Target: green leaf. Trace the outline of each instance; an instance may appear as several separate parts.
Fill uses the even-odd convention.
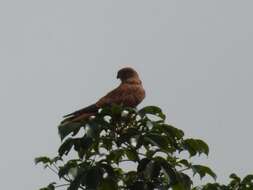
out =
[[[191,186],[193,183],[191,179],[188,175],[181,172],[182,173],[177,173],[178,175],[178,180],[180,184],[182,184],[185,189],[186,190],[190,190],[191,188]]]
[[[111,151],[109,155],[107,156],[107,160],[110,161],[112,161],[117,164],[122,160],[122,156],[123,157],[125,152],[123,151],[125,150],[119,149]]]
[[[148,179],[149,180],[157,180],[158,176],[159,177],[161,169],[162,169],[161,164],[158,162],[150,161],[152,162],[149,162],[144,171],[144,177]]]
[[[102,142],[101,146],[106,149],[109,150],[111,150],[113,145],[113,142],[111,138],[105,137],[100,137],[100,138]]]
[[[85,153],[91,146],[93,141],[92,138],[84,136],[83,138],[78,138],[74,139],[72,138],[68,138],[60,147],[58,151],[58,152],[60,156],[67,155],[73,146],[77,152],[78,150],[79,156],[81,159]]]
[[[198,139],[196,139],[196,141],[199,147],[199,153],[205,153],[207,156],[209,153],[209,148],[207,144],[202,140]]]
[[[51,160],[52,163],[57,163],[59,161],[63,161],[63,159],[59,156],[57,156],[52,159]]]
[[[90,149],[93,143],[93,139],[90,137],[84,136],[84,137],[76,139],[75,138],[73,143],[74,145],[74,149],[78,152],[79,158],[83,158],[84,154]]]
[[[66,156],[68,154],[74,144],[74,139],[70,138],[66,140],[65,141],[60,147],[58,151],[59,155],[62,156],[65,154]]]
[[[184,149],[188,151],[190,154],[190,156],[195,156],[198,152],[199,154],[203,153],[207,155],[208,155],[209,151],[209,148],[207,144],[203,141],[199,139],[185,139],[183,143],[184,145]]]
[[[118,186],[116,182],[113,180],[109,178],[104,179],[102,180],[100,186],[99,184],[98,190],[118,190]]]
[[[163,129],[163,133],[164,132],[168,135],[177,139],[182,139],[183,135],[184,137],[184,132],[181,130],[174,127],[170,125],[164,124],[159,124],[161,125],[157,125]]]
[[[55,184],[57,183],[54,182],[52,183],[51,183],[46,187],[38,189],[40,190],[55,190]]]
[[[213,183],[209,183],[201,187],[196,187],[192,189],[195,190],[233,190],[231,188],[224,186],[222,186],[217,183],[211,184]]]
[[[152,144],[152,145],[157,146],[161,149],[164,150],[168,150],[169,143],[168,139],[164,136],[163,136],[156,134],[147,134],[149,135],[145,135],[144,138]]]
[[[229,176],[229,177],[234,180],[240,182],[241,181],[240,177],[239,177],[235,174],[234,173]]]
[[[175,185],[173,184],[177,184],[178,181],[176,172],[175,170],[164,158],[160,157],[155,157],[156,162],[157,162],[161,165],[162,169],[166,172],[165,173],[169,179],[170,184]]]
[[[151,160],[152,159],[144,158],[140,160],[137,168],[137,171],[140,172],[144,171],[146,167]]]
[[[165,116],[160,108],[155,106],[148,106],[146,107],[145,107],[140,110],[139,111],[138,113],[143,117],[148,114],[149,114],[160,117],[161,119],[165,120],[166,117]]]
[[[212,178],[216,180],[217,176],[216,175],[209,167],[202,165],[192,165],[192,169],[195,176],[196,173],[199,174],[199,175],[201,179],[207,174],[212,177]]]
[[[97,139],[98,137],[99,139],[99,135],[101,131],[100,125],[101,127],[101,125],[96,121],[100,119],[97,119],[99,118],[92,120],[88,123],[88,130],[86,135],[91,138]]]
[[[137,180],[137,172],[135,171],[129,171],[131,172],[127,172],[122,179],[126,185],[126,186],[130,186],[134,183],[133,182]]]
[[[113,116],[121,116],[122,110],[123,112],[123,107],[115,104],[111,106],[111,112]]]
[[[111,179],[113,179],[117,177],[113,167],[109,164],[100,163],[99,165],[98,163],[98,167],[99,167],[105,170],[105,172],[109,175],[107,176]]]
[[[126,149],[125,152],[129,160],[134,161],[138,161],[139,159],[138,152],[137,154],[136,150],[133,149],[129,150],[131,149]]]
[[[147,150],[146,155],[146,157],[150,159],[151,158],[155,155],[157,151],[151,150]]]
[[[103,117],[106,116],[110,116],[115,119],[117,118],[117,119],[121,117],[121,114],[123,110],[123,107],[119,105],[114,104],[110,106],[103,107],[99,114],[100,115]]]
[[[87,183],[85,183],[88,188],[95,189],[98,187],[102,180],[102,177],[103,173],[101,168],[97,167],[94,167],[90,169],[87,172],[85,182]]]
[[[67,190],[78,190],[81,184],[81,180],[83,176],[82,172],[81,174],[79,173],[75,178],[73,181],[71,181],[70,185]]]
[[[130,127],[128,128],[121,133],[119,139],[118,138],[118,143],[116,144],[120,144],[119,145],[125,142],[129,142],[130,139],[138,135],[139,135],[140,132],[139,132],[137,128]]]
[[[242,181],[241,183],[244,184],[253,184],[253,175],[247,175]]]
[[[183,183],[178,183],[172,186],[172,190],[187,190],[185,187]]]
[[[71,160],[69,161],[63,166],[59,168],[59,170],[58,174],[59,178],[61,178],[68,174],[69,174],[70,169],[75,168],[78,166],[77,161],[78,160]]]
[[[41,156],[43,157],[39,157],[35,158],[35,164],[41,163],[45,164],[49,164],[47,163],[51,164],[51,159],[45,156]]]
[[[60,136],[61,140],[62,140],[71,133],[72,133],[72,136],[76,135],[82,126],[84,126],[84,124],[83,123],[75,122],[69,122],[71,123],[63,124],[59,125],[58,128],[58,132]]]
[[[188,168],[189,167],[191,166],[191,162],[190,164],[186,159],[181,159],[183,160],[180,160],[176,163],[180,165],[180,166],[183,165]]]
[[[55,190],[55,183],[56,185],[55,181],[54,183],[49,184],[47,188],[49,189],[47,190]]]
[[[133,183],[132,183],[130,187],[128,188],[131,190],[146,190],[146,188],[145,188],[147,184],[144,183],[146,182],[141,181],[137,181]]]

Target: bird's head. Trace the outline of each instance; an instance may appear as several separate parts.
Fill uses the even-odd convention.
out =
[[[123,82],[129,80],[127,79],[135,78],[139,78],[138,75],[138,74],[133,68],[127,67],[125,68],[123,68],[119,70],[117,74],[117,78],[121,80]]]

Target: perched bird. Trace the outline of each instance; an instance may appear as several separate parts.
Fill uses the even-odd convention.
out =
[[[113,105],[114,104],[129,107],[135,108],[145,97],[145,91],[142,85],[142,81],[140,79],[138,74],[133,68],[127,67],[119,70],[117,74],[117,78],[121,80],[121,84],[116,88],[101,98],[95,103],[91,105],[79,110],[64,116],[65,119],[62,122],[62,124],[67,122],[72,122],[84,120],[96,114],[100,108],[107,106]]]

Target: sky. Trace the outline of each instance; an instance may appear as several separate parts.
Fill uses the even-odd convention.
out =
[[[200,138],[206,141],[210,148],[210,156],[197,158],[197,162],[209,165],[217,173],[219,182],[226,182],[230,173],[235,172],[241,176],[253,172],[252,158],[253,110],[253,53],[253,38],[252,11],[253,1],[220,0],[204,1],[198,0],[186,1],[138,0],[118,1],[114,0],[86,1],[45,0],[41,1],[27,0],[0,1],[0,107],[1,121],[0,146],[1,153],[0,162],[1,189],[37,189],[58,178],[40,166],[35,166],[33,161],[35,157],[42,155],[54,156],[60,143],[57,127],[63,115],[93,103],[100,97],[120,83],[116,78],[116,71],[125,66],[131,66],[139,72],[146,91],[146,98],[139,107],[150,105],[160,106],[167,116],[167,122],[185,131],[186,137]]]

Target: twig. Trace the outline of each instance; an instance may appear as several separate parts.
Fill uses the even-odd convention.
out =
[[[126,161],[135,162],[132,160],[120,160],[120,162],[128,162]]]
[[[63,176],[63,179],[67,181],[67,182],[71,182],[71,178],[67,175],[67,177],[70,179],[67,179],[67,178]]]
[[[139,155],[146,156],[145,154],[138,152]]]
[[[58,166],[54,163],[51,164],[55,167],[56,170],[59,170]]]
[[[191,169],[190,168],[190,167],[186,167],[188,168],[185,168],[181,170],[178,171],[181,172]]]
[[[47,167],[54,173],[58,175],[58,172],[53,169],[53,168],[48,165]]]
[[[57,188],[65,186],[69,186],[71,184],[63,184],[61,185],[55,186],[55,188]]]
[[[54,173],[57,175],[58,175],[58,172],[48,165],[47,167]],[[68,182],[71,182],[71,178],[68,176],[66,176],[70,179],[67,179],[67,178],[63,176],[62,178]]]

